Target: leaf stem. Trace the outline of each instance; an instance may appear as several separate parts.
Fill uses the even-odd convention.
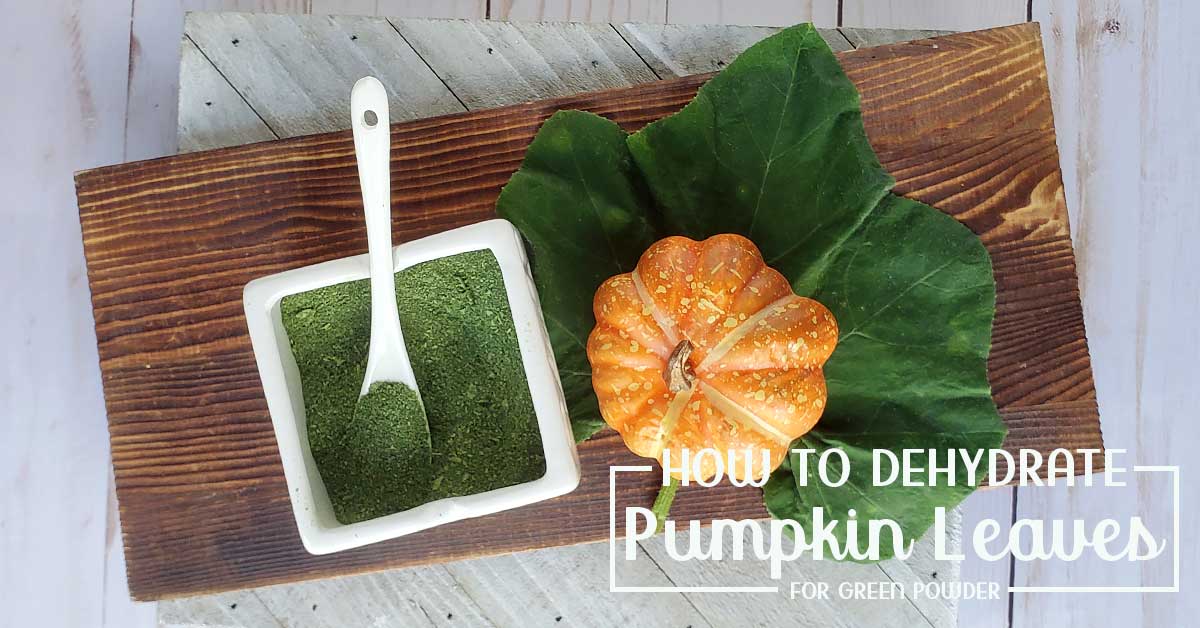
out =
[[[663,532],[668,513],[673,502],[680,482],[677,478],[672,477],[669,483],[661,488],[652,506],[651,510],[655,517],[656,523],[656,534]]]

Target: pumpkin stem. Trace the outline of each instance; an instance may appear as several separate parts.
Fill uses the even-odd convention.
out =
[[[652,506],[651,510],[655,517],[656,523],[656,534],[663,532],[668,513],[675,497],[680,482],[677,478],[671,477],[670,482],[661,488]]]
[[[691,388],[696,377],[687,361],[695,347],[690,341],[685,339],[680,342],[673,350],[668,359],[664,374],[664,378],[671,392],[677,393]]]

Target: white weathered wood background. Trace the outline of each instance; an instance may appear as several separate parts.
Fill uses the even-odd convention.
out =
[[[0,8],[0,46],[5,89],[0,101],[0,183],[8,201],[0,211],[0,325],[3,329],[0,416],[0,626],[154,626],[159,608],[127,601],[92,323],[71,175],[76,169],[174,153],[182,18],[185,9],[610,22],[732,23],[774,25],[813,20],[819,25],[966,30],[1037,18],[1043,25],[1066,186],[1106,444],[1129,450],[1138,464],[1183,464],[1182,592],[1194,591],[1200,544],[1188,533],[1198,528],[1196,483],[1189,483],[1188,454],[1200,437],[1200,387],[1195,384],[1200,353],[1200,260],[1192,241],[1200,234],[1200,205],[1191,185],[1200,179],[1200,136],[1193,116],[1200,107],[1200,4],[1186,0],[781,0],[739,2],[732,0],[72,0],[61,2],[5,2]],[[755,612],[705,599],[668,618],[652,599],[622,599],[619,606],[591,599],[590,591],[560,591],[547,573],[594,568],[574,548],[332,581],[310,590],[303,586],[238,594],[236,616],[212,605],[210,615],[173,616],[170,604],[162,604],[163,621],[186,624],[340,625],[339,605],[369,606],[375,617],[395,617],[398,623],[452,623],[446,615],[514,626],[562,612],[609,613],[613,623],[696,625],[821,623],[781,604]],[[1186,626],[1200,616],[1200,599],[1191,594],[1018,594],[998,603],[959,605],[961,626]],[[1169,486],[1142,477],[1122,493],[1031,489],[978,492],[964,510],[967,529],[976,518],[1101,518],[1138,513],[1156,522],[1170,516]],[[962,566],[962,579],[989,579],[1019,586],[1169,584],[1169,568],[1083,564],[1018,564],[969,561]],[[382,593],[365,599],[348,590],[402,591],[413,579],[445,582],[439,599],[411,600]],[[249,127],[247,138],[270,129]]]

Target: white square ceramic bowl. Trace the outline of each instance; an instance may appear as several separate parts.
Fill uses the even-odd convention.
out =
[[[257,279],[245,286],[244,307],[255,356],[279,448],[295,519],[306,550],[314,554],[325,554],[393,538],[446,523],[522,506],[572,492],[580,481],[580,466],[554,358],[519,233],[509,222],[497,219],[448,231],[397,246],[392,252],[395,271],[434,259],[465,252],[489,249],[495,256],[501,269],[544,449],[547,472],[537,480],[473,495],[436,500],[409,510],[346,526],[338,522],[309,447],[300,377],[281,318],[280,301],[285,296],[345,282],[369,278],[367,254],[334,260]]]

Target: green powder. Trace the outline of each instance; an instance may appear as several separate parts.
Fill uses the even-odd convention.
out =
[[[349,523],[378,517],[441,498],[473,494],[531,481],[543,476],[546,468],[541,440],[500,268],[493,254],[486,250],[459,254],[420,264],[395,274],[400,320],[429,423],[430,459],[424,475],[419,469],[401,470],[401,461],[421,456],[420,436],[407,426],[375,421],[356,427],[355,410],[366,364],[370,324],[370,294],[367,280],[349,282],[286,297],[281,302],[282,318],[301,376],[310,447],[339,521]]]
[[[405,510],[425,502],[430,482],[431,440],[421,402],[416,391],[399,382],[376,382],[357,403],[350,422],[344,429],[327,466],[333,465],[328,474],[340,476],[342,484],[356,486],[355,490],[331,496],[339,519],[345,522],[366,520],[384,514]],[[376,478],[388,478],[385,483]]]

